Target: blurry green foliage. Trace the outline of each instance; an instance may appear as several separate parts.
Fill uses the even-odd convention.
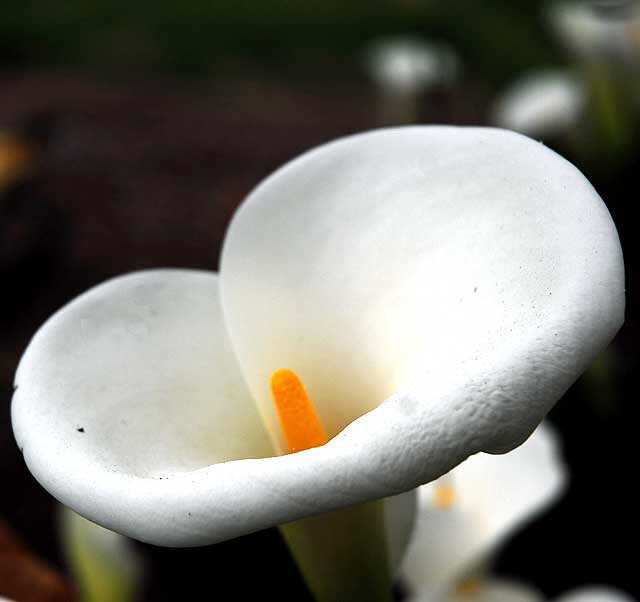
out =
[[[279,68],[290,68],[301,76],[319,77],[304,67],[310,64],[339,63],[347,56],[346,69],[366,42],[380,34],[411,33],[447,40],[455,46],[467,63],[491,80],[502,82],[525,66],[554,62],[554,52],[542,25],[540,3],[526,0],[418,0],[342,1],[334,0],[298,2],[283,0],[185,0],[181,2],[141,0],[129,3],[105,0],[70,0],[55,2],[5,0],[0,23],[0,64],[78,66],[105,68],[133,66],[197,75],[248,62]]]

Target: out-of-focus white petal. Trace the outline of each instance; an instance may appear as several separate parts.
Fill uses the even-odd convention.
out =
[[[414,93],[434,85],[451,83],[455,78],[459,69],[458,59],[450,48],[442,44],[428,42],[418,37],[410,36],[397,36],[376,40],[366,52],[365,59],[367,71],[379,87],[398,93]]]
[[[132,546],[132,541],[123,536],[85,519],[65,506],[60,508],[61,532],[66,558],[77,586],[81,593],[81,599],[92,602],[129,602],[135,600],[144,572],[144,561]]]
[[[542,423],[522,446],[505,455],[495,456],[480,453],[469,458],[441,480],[422,486],[418,491],[418,506],[415,527],[401,569],[402,575],[413,591],[425,592],[431,595],[444,591],[459,578],[479,564],[512,532],[526,521],[530,520],[557,498],[566,483],[566,471],[559,454],[559,446],[555,434],[548,425]],[[436,497],[441,487],[451,487],[454,497],[450,507],[438,507]]]
[[[622,257],[616,230],[601,199],[578,170],[546,147],[518,134],[497,129],[426,126],[379,130],[342,139],[313,150],[278,170],[255,190],[237,212],[227,234],[222,257],[222,299],[231,339],[241,366],[274,440],[284,450],[269,390],[269,377],[278,368],[291,368],[302,378],[331,436],[341,433],[320,451],[351,496],[361,497],[355,484],[345,478],[351,464],[370,490],[391,494],[434,479],[476,451],[504,452],[524,441],[553,404],[615,333],[623,320],[624,292]]]
[[[571,0],[552,4],[549,13],[549,19],[559,38],[569,50],[584,59],[621,62],[637,61],[640,57],[640,3],[634,0],[609,7],[599,6],[594,2],[586,2]]]
[[[605,586],[587,586],[574,590],[560,597],[556,602],[637,602],[631,596],[616,589]]]
[[[537,138],[564,134],[581,119],[587,98],[586,92],[580,80],[568,72],[558,71],[540,71],[525,76],[513,83],[498,99],[492,109],[491,120],[495,125],[516,131]]]

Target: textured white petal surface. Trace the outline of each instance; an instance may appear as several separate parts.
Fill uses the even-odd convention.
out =
[[[604,586],[586,586],[563,595],[555,602],[636,602],[636,599],[616,589]]]
[[[513,83],[498,100],[493,107],[491,120],[495,125],[516,131],[534,137],[543,137],[563,134],[581,119],[586,100],[586,93],[579,79],[569,73],[560,71],[539,71],[525,76]]]
[[[444,591],[480,563],[512,532],[526,521],[532,519],[558,497],[566,483],[566,471],[560,456],[557,438],[549,426],[542,423],[522,446],[505,455],[478,454],[468,459],[443,478],[418,488],[418,507],[414,531],[401,568],[402,575],[413,591],[436,593]],[[444,486],[453,488],[455,495],[453,506],[445,508],[439,507],[436,502],[437,489]]]
[[[438,477],[475,451],[505,452],[524,440],[554,403],[619,328],[623,318],[624,293],[622,257],[616,230],[600,197],[577,169],[549,149],[521,135],[497,129],[425,126],[379,130],[342,139],[309,152],[277,171],[253,192],[233,218],[222,253],[222,299],[231,339],[241,366],[275,442],[283,447],[268,388],[271,372],[286,366],[301,376],[331,436],[367,411],[377,407],[324,448],[352,457],[364,481],[390,494]],[[333,451],[325,456],[333,464]]]

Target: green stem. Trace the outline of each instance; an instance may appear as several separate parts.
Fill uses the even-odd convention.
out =
[[[373,501],[368,503],[282,525],[280,530],[316,602],[362,602],[391,602],[391,591],[392,581],[387,551],[383,501]]]
[[[591,86],[596,127],[596,134],[609,149],[617,155],[624,153],[629,144],[629,128],[628,117],[623,95],[616,83],[613,73],[603,65],[593,64],[588,69],[589,78]]]

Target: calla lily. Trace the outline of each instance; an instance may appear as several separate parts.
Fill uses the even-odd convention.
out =
[[[623,158],[631,152],[637,114],[637,106],[640,99],[640,89],[637,84],[640,67],[640,2],[632,0],[618,3],[577,2],[573,1],[551,4],[549,12],[549,20],[559,39],[566,47],[580,66],[584,79],[584,87],[588,89],[590,121],[587,138],[580,146],[591,145],[593,154],[599,153],[604,145],[609,147],[608,156],[618,155]]]
[[[378,120],[383,124],[411,123],[420,120],[420,95],[437,86],[449,86],[454,82],[459,71],[459,61],[453,50],[445,44],[429,42],[419,37],[405,35],[380,38],[374,41],[365,52],[364,60],[367,73],[376,86],[379,97]]]
[[[582,59],[590,61],[601,61],[630,65],[640,60],[640,3],[634,0],[609,6],[599,6],[595,3],[574,1],[555,2],[550,8],[549,19],[559,38],[569,50]]]
[[[568,474],[561,458],[557,437],[551,428],[543,422],[522,446],[506,455],[498,456],[478,454],[468,459],[443,478],[419,488],[416,522],[401,568],[401,574],[411,590],[426,598],[444,599],[455,589],[452,585],[470,575],[479,567],[486,565],[490,557],[507,536],[546,509],[564,490]]]
[[[366,67],[372,79],[382,88],[395,93],[416,93],[435,84],[450,83],[454,80],[459,69],[458,59],[448,46],[438,43],[432,43],[418,37],[408,36],[396,36],[376,40],[368,49],[365,56]]]
[[[576,590],[563,595],[557,602],[635,602],[635,599],[620,591],[606,586],[588,586]]]
[[[538,591],[528,585],[488,576],[483,573],[491,563],[491,558],[503,541],[516,530],[529,522],[559,498],[566,486],[568,473],[560,454],[559,438],[549,425],[542,423],[522,446],[506,455],[498,456],[479,454],[468,459],[439,480],[418,488],[418,504],[415,524],[407,551],[401,565],[401,575],[409,590],[408,602],[543,602],[546,598]],[[626,595],[609,588],[591,586],[579,589],[562,596],[557,602],[633,602]]]
[[[238,210],[225,237],[220,274],[182,270],[159,270],[121,276],[89,290],[54,315],[34,336],[19,365],[12,408],[13,430],[30,471],[54,496],[80,514],[105,527],[157,545],[187,546],[211,543],[281,523],[404,492],[438,478],[476,452],[504,453],[524,442],[551,407],[614,335],[623,321],[624,292],[622,256],[616,230],[602,200],[578,170],[549,149],[516,133],[484,128],[410,127],[361,133],[323,146],[292,161],[258,186]],[[279,456],[287,449],[269,388],[271,374],[285,367],[302,378],[331,441],[320,447]]]
[[[570,72],[558,70],[545,70],[526,75],[512,83],[502,94],[492,108],[491,122],[501,127],[517,131],[535,138],[543,138],[565,134],[582,119],[587,103],[588,95],[580,79]]]

